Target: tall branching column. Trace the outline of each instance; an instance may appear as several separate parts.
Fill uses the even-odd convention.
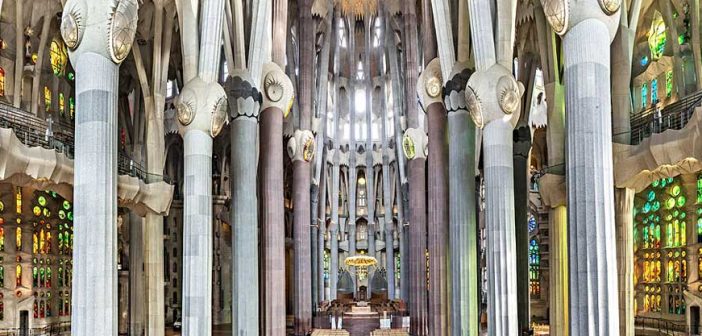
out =
[[[566,160],[568,207],[568,232],[570,280],[569,304],[570,308],[570,335],[619,335],[617,279],[616,258],[614,218],[614,195],[612,153],[612,130],[610,79],[610,44],[614,37],[619,19],[620,2],[616,0],[582,0],[566,3],[559,0],[542,1],[548,20],[555,32],[562,35],[565,55],[566,128]]]
[[[386,273],[388,295],[388,299],[393,300],[396,298],[395,291],[396,285],[395,281],[396,277],[394,244],[394,233],[396,230],[393,220],[393,187],[390,166],[390,158],[391,150],[389,147],[389,133],[387,125],[388,121],[388,113],[386,101],[386,88],[388,84],[386,76],[381,76],[380,99],[381,105],[380,120],[381,118],[382,164],[382,179],[384,214],[385,229]],[[382,49],[379,48],[378,53],[382,56],[383,54]]]
[[[264,335],[283,335],[285,331],[285,248],[283,189],[283,118],[289,111],[293,95],[293,87],[290,80],[278,65],[270,63],[264,65],[261,85],[264,89],[261,117],[260,153],[259,162],[260,173],[259,177],[260,185],[259,196],[262,201],[262,208],[260,222],[263,234],[262,244],[263,254],[263,277],[261,281],[264,285],[263,291]]]
[[[348,173],[348,219],[347,223],[349,256],[355,256],[357,251],[356,226],[356,186],[357,182],[356,149],[356,102],[356,65],[355,28],[356,21],[354,16],[347,17],[348,39],[348,55],[349,59],[348,64],[349,83],[350,89],[346,91],[348,93],[349,111],[349,141],[348,162],[349,166]],[[354,295],[356,292],[356,286],[354,286]]]
[[[62,19],[61,34],[69,49],[72,63],[76,72],[76,98],[74,191],[74,219],[75,229],[71,335],[83,336],[103,335],[116,336],[118,332],[117,259],[117,130],[119,65],[129,54],[136,30],[138,14],[137,0],[121,1],[116,7],[108,0],[87,2],[70,0],[65,5]],[[19,93],[19,87],[15,87],[16,97]]]
[[[241,70],[232,74],[227,80],[225,87],[229,102],[230,112],[231,159],[230,172],[232,206],[230,211],[233,234],[233,287],[233,307],[232,326],[234,334],[258,335],[259,305],[259,278],[257,272],[251,272],[259,266],[258,247],[258,213],[251,210],[257,208],[256,188],[256,164],[257,154],[255,150],[258,133],[258,117],[262,97],[249,73]]]
[[[409,307],[411,320],[410,333],[421,336],[428,334],[428,324],[426,251],[427,247],[426,233],[427,229],[426,184],[426,155],[425,148],[427,141],[426,136],[419,122],[415,90],[418,77],[418,43],[416,1],[406,1],[403,8],[404,22],[404,58],[405,68],[404,84],[405,109],[407,113],[408,129],[404,132],[403,147],[408,164],[409,198],[410,211],[409,220]]]
[[[315,152],[315,138],[311,131],[312,127],[312,98],[314,83],[315,36],[311,11],[312,1],[308,0],[298,0],[300,53],[298,89],[300,117],[299,129],[295,131],[294,137],[289,140],[288,147],[288,153],[293,163],[293,196],[294,212],[293,216],[294,230],[294,291],[293,295],[294,317],[294,335],[305,335],[311,330],[312,306],[311,269],[310,265],[311,255],[311,239],[310,235],[311,213],[310,187],[311,183],[311,165]]]
[[[184,176],[183,267],[183,335],[191,335],[206,336],[211,335],[212,323],[212,270],[213,256],[212,197],[212,157],[213,137],[217,136],[227,121],[228,108],[226,95],[223,89],[217,82],[219,71],[224,4],[224,0],[205,0],[202,5],[200,45],[198,52],[198,75],[186,83],[180,95],[177,110],[177,116],[180,123],[180,132],[184,140]]]
[[[417,86],[417,94],[426,113],[428,122],[428,211],[429,292],[430,332],[434,335],[448,335],[448,286],[447,282],[448,244],[448,227],[449,215],[447,207],[448,195],[448,144],[446,138],[447,117],[442,94],[443,81],[440,60],[436,57],[427,66],[419,78]]]
[[[466,104],[473,120],[478,127],[483,128],[483,167],[485,179],[485,197],[486,201],[485,214],[487,245],[488,303],[488,334],[492,336],[497,335],[517,335],[517,286],[514,266],[516,262],[516,248],[514,218],[513,151],[512,132],[519,118],[521,96],[524,90],[523,85],[515,80],[511,72],[513,35],[514,12],[516,3],[507,1],[499,1],[497,23],[493,23],[490,6],[486,3],[470,2],[471,30],[475,56],[476,71],[469,79],[466,90]],[[493,25],[501,28],[493,35]]]
[[[451,296],[450,309],[451,335],[456,336],[468,335],[473,336],[478,335],[478,317],[479,299],[478,295],[477,234],[475,187],[475,125],[470,119],[465,100],[465,90],[467,82],[472,72],[466,68],[464,64],[457,63],[452,74],[452,78],[444,86],[444,101],[448,114],[448,133],[449,147],[448,158],[449,180],[449,243],[451,276],[450,280]]]

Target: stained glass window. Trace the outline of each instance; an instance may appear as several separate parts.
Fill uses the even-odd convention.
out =
[[[58,97],[59,109],[60,115],[63,117],[65,114],[65,100],[64,95],[63,93],[59,93]]]
[[[653,79],[651,82],[651,98],[652,104],[658,102],[658,90],[657,79]]]
[[[44,90],[44,98],[45,110],[48,114],[50,112],[52,101],[52,95],[51,90],[47,87],[45,85]]]
[[[21,287],[22,285],[22,268],[21,264],[17,263],[15,271],[16,271],[15,277],[16,275],[16,285],[17,287]],[[18,262],[21,262],[21,258],[20,257]]]
[[[645,66],[648,65],[649,61],[649,60],[648,56],[644,55],[645,56],[642,56],[640,60],[640,64],[641,66]]]
[[[17,214],[21,214],[22,212],[22,192],[21,187],[16,187],[15,193],[16,207],[16,212]]]
[[[75,101],[73,97],[70,97],[69,100],[69,114],[71,119],[74,119],[75,117]]]
[[[648,87],[647,83],[643,83],[641,89],[641,100],[642,108],[644,108],[647,106],[648,92],[647,94],[648,88]]]
[[[662,17],[661,13],[659,11],[655,11],[652,21],[650,29],[648,35],[648,43],[651,54],[652,60],[658,60],[662,56],[665,49],[666,39],[666,26]]]
[[[635,304],[638,312],[656,313],[661,312],[661,302],[667,302],[668,313],[675,314],[685,314],[685,300],[682,294],[682,288],[687,285],[688,274],[687,245],[687,201],[679,178],[665,178],[653,182],[648,188],[636,195],[634,210],[634,250],[637,260],[634,277],[637,290]],[[664,238],[662,245],[660,239],[662,233]],[[702,267],[702,257],[699,261]]]
[[[536,239],[532,238],[529,243],[529,268],[530,290],[530,295],[537,297],[540,295],[540,256],[539,245]]]
[[[535,218],[533,214],[531,214],[529,215],[528,224],[528,229],[530,233],[532,233],[536,230],[537,226],[537,223]]]
[[[671,71],[667,71],[666,74],[666,78],[665,76],[666,82],[665,86],[666,90],[666,97],[670,98],[672,96],[673,86],[673,72]]]
[[[5,94],[5,72],[3,68],[1,66],[0,69],[0,96],[4,96]]]
[[[50,60],[53,72],[57,76],[62,76],[65,72],[66,65],[67,61],[67,54],[63,42],[58,39],[54,39],[51,43],[50,48]]]

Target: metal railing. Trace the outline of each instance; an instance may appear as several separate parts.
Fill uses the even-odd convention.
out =
[[[51,149],[64,154],[70,159],[74,159],[74,129],[72,125],[61,121],[54,121],[52,128],[53,137],[46,134],[48,126],[47,122],[26,111],[4,104],[0,103],[0,128],[7,128],[12,129],[20,141],[27,146]],[[163,181],[167,183],[173,183],[168,176],[148,173],[145,168],[141,163],[135,161],[122,151],[120,151],[118,157],[118,173],[121,175],[127,175],[138,178],[148,183]]]
[[[22,330],[21,328],[0,328],[0,336],[57,336],[70,335],[71,327],[71,322],[61,322],[57,323],[51,324],[44,327],[30,328]]]
[[[630,118],[631,122],[631,144],[635,145],[655,133],[660,133],[670,129],[680,130],[686,125],[693,115],[695,108],[702,105],[702,91],[698,91],[664,107],[658,112],[655,106],[632,114]]]
[[[688,326],[685,322],[681,321],[673,321],[665,319],[648,317],[636,316],[635,319],[635,328],[642,328],[651,331],[655,332],[659,335],[677,335],[686,334],[689,330]]]

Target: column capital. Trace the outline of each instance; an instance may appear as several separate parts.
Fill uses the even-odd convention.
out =
[[[419,159],[426,159],[428,155],[428,138],[424,131],[416,128],[408,128],[404,133],[402,146],[404,155],[408,160]]]
[[[314,136],[311,131],[307,130],[296,130],[293,137],[290,138],[287,145],[287,152],[292,161],[298,161],[303,160],[306,162],[311,162],[314,157],[316,145]]]
[[[177,118],[180,124],[179,129],[180,134],[182,135],[191,130],[199,130],[209,134],[212,137],[216,137],[228,121],[227,116],[228,108],[227,97],[223,88],[217,83],[207,83],[198,76],[186,83],[181,93],[177,98],[176,109]]]
[[[99,54],[119,65],[129,55],[134,39],[137,27],[138,13],[138,0],[68,0],[64,7],[60,29],[61,34],[69,50],[72,62],[75,64],[80,55],[87,52]]]
[[[419,99],[425,113],[428,106],[435,103],[439,103],[443,104],[442,95],[443,78],[441,71],[441,65],[438,58],[434,58],[426,67],[419,77],[417,83],[416,88]]]
[[[224,85],[225,90],[229,101],[229,116],[231,120],[235,120],[239,118],[244,118],[257,120],[259,115],[261,103],[263,98],[261,93],[256,86],[249,72],[241,69],[237,69],[228,77]]]
[[[260,85],[263,89],[262,94],[263,101],[261,107],[261,111],[265,111],[268,107],[275,107],[280,109],[283,113],[284,117],[288,114],[292,106],[294,95],[294,89],[290,79],[280,67],[275,63],[267,63],[263,65],[262,74],[262,81]]]
[[[456,62],[451,74],[452,77],[446,82],[444,89],[444,102],[446,109],[449,114],[457,112],[460,110],[467,111],[465,91],[468,81],[473,72],[469,69],[465,63]]]
[[[611,43],[615,36],[619,22],[620,9],[622,0],[540,0],[547,20],[554,31],[559,35],[563,36],[573,27],[585,20],[594,19],[602,22],[609,28],[609,42]]]
[[[489,123],[495,120],[501,119],[509,123],[514,127],[519,119],[520,113],[521,96],[524,92],[524,88],[523,84],[515,79],[510,70],[499,64],[495,63],[486,70],[481,70],[476,72],[469,78],[465,92],[466,105],[473,120],[478,128],[482,128]]]

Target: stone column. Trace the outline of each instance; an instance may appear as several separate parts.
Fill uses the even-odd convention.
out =
[[[76,73],[75,165],[74,170],[74,219],[75,235],[73,260],[72,315],[71,334],[80,336],[97,335],[116,336],[118,332],[117,257],[117,111],[119,65],[129,54],[136,31],[138,4],[135,0],[122,1],[115,7],[111,1],[86,1],[69,0],[64,8],[61,26],[61,34],[69,50],[69,54]]]
[[[390,163],[389,133],[387,127],[388,120],[386,98],[386,88],[387,82],[385,77],[381,75],[380,92],[381,127],[382,159],[382,180],[385,232],[386,271],[388,299],[395,300],[395,290],[396,286],[395,281],[396,272],[395,268],[394,239],[395,225],[393,222],[393,200],[392,195],[393,193],[391,180]],[[377,52],[382,56],[382,48]],[[380,58],[381,63],[383,58]]]
[[[293,94],[292,83],[279,66],[272,63],[264,64],[261,85],[264,89],[261,117],[260,141],[259,174],[261,209],[260,225],[262,229],[263,271],[261,280],[264,285],[262,303],[264,307],[262,317],[265,335],[283,335],[285,331],[285,257],[284,244],[285,238],[284,225],[283,182],[283,118],[289,111],[292,101]]]
[[[145,328],[145,324],[144,320],[145,312],[145,293],[144,254],[143,227],[143,219],[132,211],[129,214],[129,277],[129,318],[130,324],[129,329],[129,333],[135,335],[143,335]]]
[[[620,0],[582,0],[566,3],[559,0],[546,0],[542,2],[547,18],[554,31],[563,36],[566,103],[566,170],[568,214],[569,267],[571,271],[569,281],[570,335],[618,335],[620,325],[616,265],[612,260],[616,260],[615,238],[614,186],[613,182],[610,73],[610,44],[614,37],[619,19]]]
[[[329,224],[330,260],[329,273],[330,301],[336,299],[338,279],[338,241],[339,219],[339,195],[340,161],[340,138],[339,134],[340,118],[340,110],[336,107],[341,106],[341,99],[340,80],[338,71],[338,67],[334,67],[335,71],[335,92],[333,122],[333,126],[334,130],[332,143],[333,147],[332,154],[332,174],[329,201],[331,209],[331,221]]]
[[[348,162],[349,166],[348,175],[348,219],[347,224],[348,238],[349,256],[356,256],[356,184],[357,180],[356,161],[356,135],[355,131],[356,111],[355,101],[356,87],[356,61],[348,61],[349,70],[348,68],[350,89],[347,91],[348,95],[349,109],[349,153],[348,151],[349,158]],[[347,17],[348,39],[348,56],[350,60],[355,60],[356,55],[355,38],[355,17]],[[356,292],[356,287],[354,287],[354,295]]]
[[[633,211],[635,194],[633,189],[623,188],[615,189],[615,221],[617,265],[619,304],[619,331],[620,335],[634,336],[634,284],[633,280],[634,274],[634,244],[633,237],[634,225],[633,221],[634,217]]]
[[[325,242],[325,235],[327,231],[326,223],[327,217],[326,211],[327,193],[328,166],[326,160],[326,152],[324,155],[325,159],[321,166],[321,172],[319,186],[319,194],[318,215],[313,219],[317,224],[318,226],[316,242],[317,246],[317,275],[316,273],[317,280],[318,302],[315,303],[315,308],[318,307],[319,303],[325,300],[324,262]]]
[[[521,96],[524,90],[523,85],[515,80],[510,70],[500,64],[489,62],[490,57],[483,57],[475,73],[469,79],[466,90],[466,103],[475,124],[483,129],[483,168],[485,176],[485,195],[486,203],[485,214],[487,241],[488,302],[493,303],[488,306],[488,335],[517,335],[517,290],[516,275],[513,268],[516,262],[515,220],[513,166],[513,150],[512,133],[518,119]],[[471,14],[481,16],[486,8],[477,8],[479,12]]]
[[[515,217],[516,265],[515,270],[517,278],[518,330],[523,331],[529,329],[531,316],[530,312],[529,269],[529,237],[528,224],[529,206],[528,191],[529,180],[527,177],[529,174],[529,154],[531,147],[531,134],[529,125],[524,124],[518,126],[513,133],[513,157],[514,175]]]
[[[418,335],[427,335],[429,327],[428,323],[427,280],[426,253],[427,249],[426,232],[426,196],[424,192],[426,189],[425,168],[427,153],[427,136],[423,131],[416,128],[410,128],[405,131],[402,145],[405,155],[408,160],[409,175],[410,211],[409,238],[409,306],[411,321],[411,333]]]
[[[232,292],[233,298],[232,331],[234,335],[258,335],[259,307],[259,275],[256,271],[259,267],[258,244],[259,240],[258,229],[258,212],[251,209],[257,209],[258,204],[256,194],[251,191],[256,190],[256,163],[257,156],[258,118],[262,96],[249,73],[241,69],[230,75],[225,84],[229,105],[231,148],[230,180],[231,186],[231,202],[230,217],[232,228]]]
[[[451,78],[444,86],[444,101],[448,114],[448,129],[449,151],[448,155],[449,185],[448,211],[449,215],[449,245],[451,277],[450,276],[451,299],[449,305],[450,309],[451,335],[456,336],[468,335],[473,336],[478,335],[479,296],[478,291],[478,252],[475,189],[475,126],[468,113],[465,100],[465,90],[467,82],[472,72],[463,64],[457,63],[454,67]]]
[[[212,275],[213,253],[212,182],[212,156],[213,138],[217,136],[227,121],[228,108],[226,95],[222,87],[216,83],[221,49],[220,44],[224,5],[224,0],[206,0],[202,5],[200,45],[199,52],[198,75],[186,83],[179,97],[177,108],[177,116],[180,124],[179,131],[183,137],[184,149],[184,176],[183,265],[183,335],[210,336],[212,327]]]
[[[417,94],[420,98],[420,103],[424,106],[428,121],[428,194],[428,239],[429,263],[429,312],[430,330],[433,335],[448,335],[448,286],[447,281],[449,208],[447,208],[448,196],[448,145],[446,136],[447,120],[446,110],[443,105],[443,98],[442,94],[443,80],[439,58],[434,58],[426,67],[417,84]]]
[[[568,330],[568,242],[565,176],[548,173],[539,179],[539,189],[544,206],[549,208],[549,308],[550,334],[556,336],[568,336]],[[549,156],[550,163],[553,156]],[[549,119],[549,123],[555,119]]]
[[[684,174],[680,175],[683,191],[687,201],[685,209],[686,213],[686,228],[687,270],[687,283],[691,285],[695,283],[699,280],[699,258],[698,229],[697,222],[700,215],[697,214],[698,203],[696,202],[698,194],[697,184],[698,178],[697,174]],[[632,258],[632,266],[633,264],[633,256]]]

